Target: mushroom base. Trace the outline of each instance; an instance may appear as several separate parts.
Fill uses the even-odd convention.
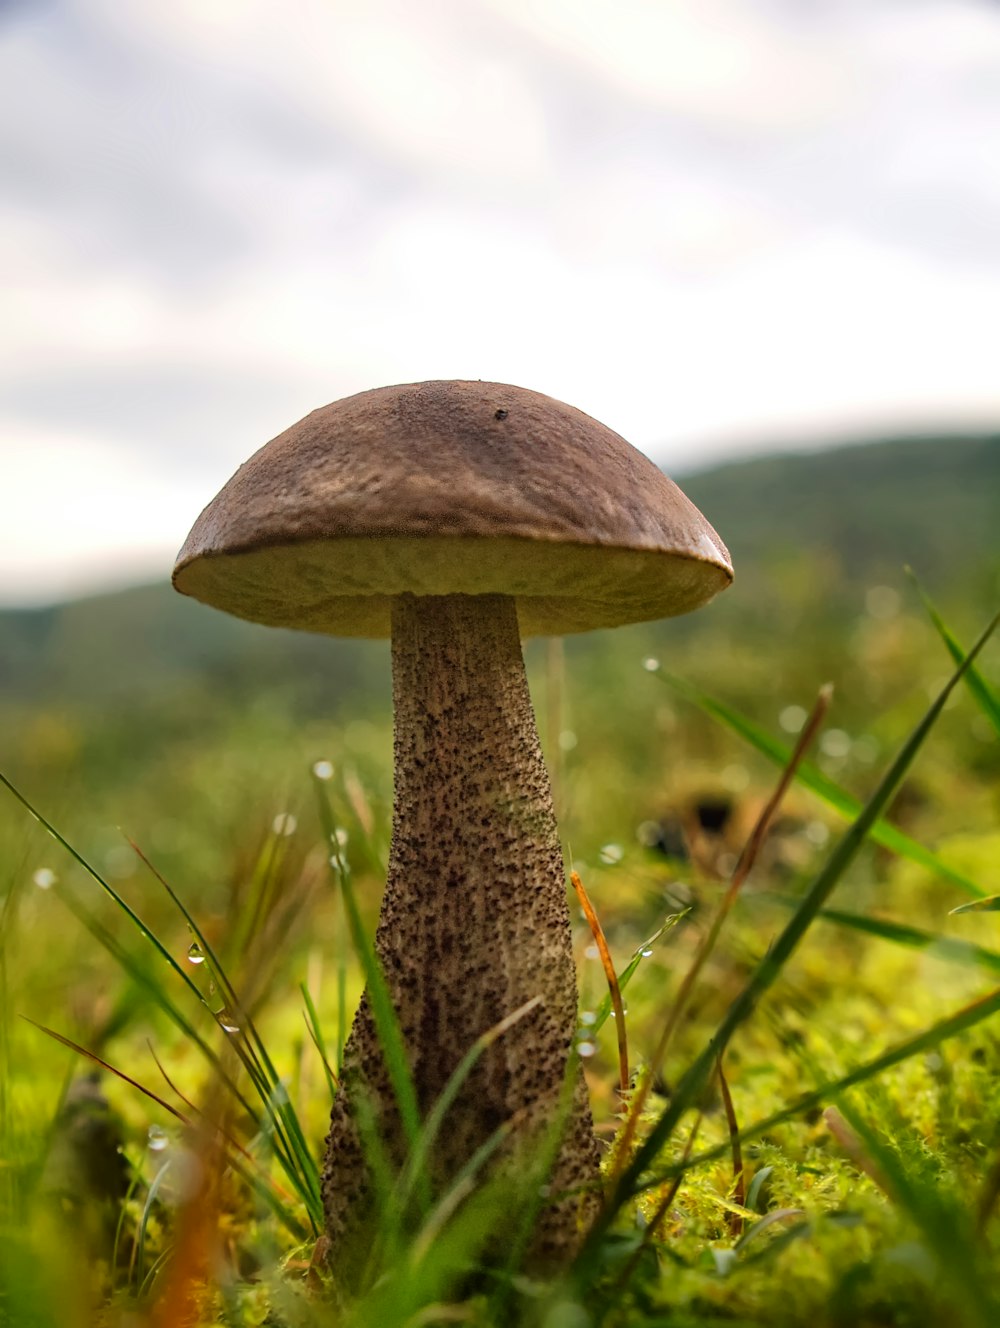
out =
[[[542,1207],[530,1258],[535,1268],[556,1267],[574,1256],[598,1199],[598,1156],[584,1079],[578,1067],[568,1096],[564,1088],[577,1019],[577,989],[563,866],[548,775],[542,757],[523,665],[515,604],[508,596],[403,596],[394,603],[392,628],[395,780],[393,833],[388,874],[375,945],[397,1013],[422,1115],[426,1116],[475,1039],[536,996],[541,1002],[487,1047],[451,1105],[430,1156],[431,1181],[440,1193],[502,1125],[511,1132],[491,1167],[511,1178],[511,1203],[531,1151],[545,1146],[547,1132],[565,1118],[549,1186],[551,1193],[586,1190]],[[353,1283],[361,1255],[368,1252],[375,1219],[370,1177],[357,1124],[358,1102],[366,1099],[390,1162],[403,1162],[403,1132],[366,993],[356,1015],[344,1054],[342,1082],[333,1106],[322,1184],[332,1264],[342,1280]],[[517,1214],[492,1224],[509,1241]]]

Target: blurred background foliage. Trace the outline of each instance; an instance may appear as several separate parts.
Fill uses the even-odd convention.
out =
[[[821,771],[863,800],[952,670],[906,565],[967,647],[1000,600],[1000,439],[956,438],[893,441],[741,463],[682,477],[682,485],[731,546],[738,580],[714,605],[686,618],[525,646],[529,675],[569,859],[585,879],[619,966],[643,949],[626,1001],[634,1065],[648,1054],[679,981],[776,778],[774,766],[671,686],[670,675],[724,702],[790,744],[825,681],[837,692],[814,758]],[[330,1106],[325,1073],[305,1028],[300,983],[309,991],[332,1051],[339,1046],[361,990],[359,971],[349,968],[341,999],[337,966],[345,944],[310,781],[317,768],[329,787],[367,923],[374,930],[391,830],[391,687],[388,643],[341,641],[252,626],[207,609],[158,584],[41,609],[0,612],[0,766],[186,968],[192,934],[130,839],[185,901],[256,1020],[318,1157]],[[118,945],[158,991],[184,994],[122,910],[11,796],[0,800],[0,1122],[8,1165],[0,1168],[4,1207],[15,1228],[30,1196],[44,1194],[65,1136],[63,1094],[86,1064],[17,1016],[24,1015],[75,1039],[174,1102],[160,1067],[193,1100],[210,1080],[194,1042],[169,1026],[160,995],[124,972],[105,947]],[[726,1057],[740,1120],[759,1119],[794,1099],[817,1073],[837,1077],[863,1048],[885,1047],[982,992],[982,973],[920,946],[895,947],[821,921]],[[889,819],[987,892],[1000,892],[1000,740],[985,714],[957,691],[891,807]],[[826,804],[794,787],[680,1029],[662,1086],[701,1049],[843,826]],[[892,1082],[915,1140],[953,1161],[956,1185],[981,1172],[990,1137],[975,1126],[983,1094],[947,1086],[1000,1067],[1000,1043],[985,1025],[969,1042],[973,1058],[906,1063]],[[989,915],[946,916],[969,897],[941,872],[868,845],[837,888],[835,906],[990,945]],[[788,1202],[854,1203],[857,1184],[830,1166],[819,1114],[769,1133],[752,1155],[782,1175]],[[103,1079],[130,1166],[151,1179],[162,1140],[177,1122],[132,1087]],[[668,1232],[693,1261],[726,1229],[726,1165],[697,1172],[683,1191],[691,1221]],[[274,1234],[233,1200],[229,1256],[235,1276],[253,1278],[277,1256]],[[616,1109],[614,1036],[606,1029],[588,1071],[599,1129],[607,1138]],[[598,1008],[606,987],[588,932],[576,921],[583,1010]],[[203,1037],[220,1037],[206,966],[190,967],[208,1003],[188,1013]],[[1000,686],[1000,654],[994,641],[980,661],[983,678]],[[166,1215],[147,1229],[153,1257],[171,1229]],[[718,1110],[703,1125],[705,1144],[725,1137]],[[814,1271],[796,1264],[806,1300],[817,1292]],[[835,1281],[840,1234],[824,1274]]]
[[[768,772],[758,758],[642,669],[647,658],[730,703],[786,739],[824,681],[837,689],[820,763],[860,796],[870,788],[884,757],[910,728],[950,664],[903,569],[910,564],[960,635],[969,641],[1000,597],[1000,440],[957,437],[893,441],[731,464],[682,478],[682,485],[729,543],[737,570],[736,584],[706,610],[685,618],[567,639],[559,657],[544,640],[525,644],[543,744],[558,779],[564,839],[577,860],[601,868],[600,848],[610,838],[634,854],[644,836],[665,861],[672,829],[701,799],[732,855]],[[158,584],[46,608],[0,612],[0,723],[3,769],[95,865],[159,910],[164,903],[123,836],[130,835],[202,915],[225,908],[235,882],[280,815],[289,812],[313,827],[307,773],[315,760],[331,760],[344,775],[386,845],[391,801],[391,687],[388,643],[337,640],[250,625],[201,606]],[[988,776],[1000,770],[1000,750],[984,717],[956,704],[895,812],[901,823],[918,823],[929,837],[981,828],[985,786],[958,799],[948,787],[960,768]],[[45,869],[74,879],[75,870],[11,800],[0,809],[0,858],[8,883]],[[46,944],[72,923],[35,889],[24,922]],[[95,990],[83,955],[80,968],[46,976],[53,1003],[70,988]],[[378,864],[365,863],[372,876],[369,907],[378,906]],[[596,890],[598,904],[615,914],[619,896]],[[987,677],[1000,678],[995,650],[982,665]]]

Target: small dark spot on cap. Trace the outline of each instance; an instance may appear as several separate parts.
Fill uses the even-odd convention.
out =
[[[503,408],[498,408],[495,413],[494,418],[499,421],[505,420],[508,416],[508,411]]]

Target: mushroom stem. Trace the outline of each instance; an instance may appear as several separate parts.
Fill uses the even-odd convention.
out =
[[[539,744],[523,663],[514,599],[499,595],[405,596],[394,600],[392,627],[395,781],[393,832],[387,883],[375,943],[401,1026],[421,1112],[426,1114],[475,1039],[536,995],[542,1002],[486,1049],[451,1107],[432,1154],[431,1173],[435,1186],[446,1184],[503,1122],[514,1120],[513,1139],[527,1145],[558,1118],[569,1053],[577,1024],[577,991],[563,866],[549,780]],[[324,1175],[324,1198],[335,1263],[338,1244],[348,1249],[367,1224],[370,1191],[354,1115],[358,1091],[369,1095],[389,1155],[401,1161],[402,1131],[366,995],[345,1048],[343,1086],[334,1103]],[[583,1075],[580,1071],[551,1181],[555,1193],[596,1182],[598,1158]],[[582,1216],[597,1197],[593,1194],[545,1208],[534,1245],[536,1262],[554,1264],[572,1255],[580,1241]]]

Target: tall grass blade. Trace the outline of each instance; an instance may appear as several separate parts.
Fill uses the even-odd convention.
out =
[[[899,1155],[845,1098],[838,1097],[838,1106],[877,1170],[887,1191],[923,1235],[926,1249],[937,1264],[943,1279],[950,1284],[957,1306],[963,1306],[965,1322],[978,1328],[994,1328],[1000,1318],[1000,1305],[991,1293],[975,1255],[977,1249],[967,1211],[935,1183],[910,1176]]]
[[[785,768],[791,756],[791,748],[773,737],[758,725],[723,702],[711,697],[685,680],[658,670],[656,675],[674,690],[743,739],[759,753],[776,765]],[[951,881],[973,897],[985,893],[975,882],[899,829],[880,818],[871,827],[869,834],[875,843]],[[797,782],[815,794],[845,820],[854,820],[861,814],[863,804],[810,762],[803,762],[797,770]]]
[[[934,1050],[942,1043],[969,1030],[1000,1012],[1000,988],[997,988],[919,1033],[855,1068],[840,1078],[823,1082],[817,1088],[802,1095],[780,1110],[740,1130],[739,1139],[743,1142],[759,1137],[797,1116],[817,1108],[847,1090],[862,1084],[915,1056]],[[643,1182],[638,1191],[654,1188],[684,1171],[713,1162],[729,1152],[732,1143],[726,1142],[696,1155],[687,1163],[666,1166],[654,1176]]]
[[[983,713],[991,723],[996,732],[1000,736],[1000,697],[990,687],[977,669],[973,667],[968,670],[965,676],[965,685]],[[959,664],[965,659],[965,652],[952,631],[948,627],[911,569],[907,568],[907,572],[914,584],[929,617],[955,664]]]
[[[299,984],[305,1007],[304,1016],[308,1033],[319,1055],[322,1064],[331,1101],[338,1088],[338,1080],[328,1060],[325,1041],[315,1004],[305,982]]]
[[[737,900],[793,779],[822,724],[832,699],[832,687],[828,683],[820,688],[817,699],[775,788],[760,814],[734,868],[727,889],[683,978],[650,1061],[650,1069],[633,1098],[617,1142],[613,1179],[618,1180],[628,1160],[632,1143],[654,1076],[662,1067],[674,1033],[686,1009],[697,979],[715,947],[724,925]]]
[[[962,939],[933,932],[895,921],[834,909],[824,908],[817,914],[817,920],[857,931],[911,949],[932,951],[935,958],[965,965],[977,965],[994,972],[1000,972],[1000,953]],[[774,892],[758,892],[754,901],[771,902],[793,911],[798,905],[799,900]],[[949,912],[956,913],[975,908],[975,902]]]
[[[644,959],[649,957],[656,942],[691,912],[689,908],[669,916],[660,928],[641,944],[633,953],[625,967],[617,976],[619,991],[624,991]],[[588,1024],[589,1031],[594,1035],[598,1033],[611,1015],[612,1007],[612,999],[609,991],[602,1000],[594,1013],[593,1021]]]
[[[738,1027],[748,1018],[763,995],[774,982],[886,808],[938,718],[954,688],[1000,624],[999,613],[990,622],[965,659],[946,684],[895,759],[856,821],[835,847],[790,920],[728,1010],[710,1041],[679,1081],[671,1101],[622,1171],[582,1253],[580,1263],[588,1259],[618,1210],[640,1188],[643,1172],[651,1165],[686,1111],[700,1102],[713,1069]]]
[[[323,780],[314,773],[313,779],[328,858],[335,882],[339,884],[353,947],[363,971],[375,1024],[406,1139],[408,1151],[412,1153],[418,1147],[421,1127],[419,1107],[401,1031],[386,981],[372,943],[365,932],[347,863],[341,851],[333,811]],[[424,1174],[417,1183],[417,1196],[424,1214],[430,1203],[430,1180]]]
[[[323,1229],[323,1213],[318,1167],[305,1139],[296,1111],[283,1085],[251,1016],[241,1001],[218,956],[192,914],[173,888],[135,843],[129,839],[130,846],[164,889],[184,920],[200,948],[206,963],[224,998],[225,1006],[239,1021],[240,1036],[232,1044],[264,1106],[275,1154],[305,1204],[316,1233]],[[212,1015],[225,1027],[225,1021],[217,1014]]]
[[[0,771],[0,782],[86,872],[114,902],[205,1009],[218,1021],[217,1016],[197,985],[168,949],[127,902],[20,791]],[[288,1103],[277,1126],[283,1144],[275,1153],[290,1182],[303,1200],[316,1231],[322,1228],[322,1205],[319,1192],[318,1170],[304,1139],[293,1109]],[[269,1073],[262,1071],[260,1063],[244,1046],[244,1038],[232,1043],[267,1110],[272,1092],[280,1082],[251,1022],[251,1036],[255,1038]],[[208,942],[190,913],[172,888],[152,866],[135,844],[133,848],[162,884],[212,962],[221,988],[233,1006],[239,1009],[239,1002]],[[132,970],[165,1009],[166,1003],[158,987],[141,974],[142,965],[131,965]],[[292,1142],[290,1146],[283,1130],[287,1124]],[[230,1087],[232,1080],[226,1075],[223,1081]],[[242,1095],[238,1095],[242,1106],[248,1105]]]

